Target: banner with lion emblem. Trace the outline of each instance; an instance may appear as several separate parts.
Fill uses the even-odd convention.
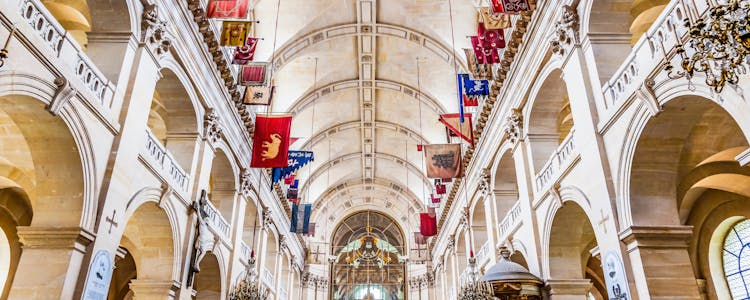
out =
[[[291,114],[271,115],[258,114],[256,117],[255,129],[253,141],[253,151],[251,167],[256,168],[278,168],[287,167],[288,163],[288,153],[291,123],[292,118]]]

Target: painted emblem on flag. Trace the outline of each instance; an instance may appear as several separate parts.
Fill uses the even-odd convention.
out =
[[[209,0],[207,7],[207,11],[206,15],[210,18],[224,18],[243,19],[247,18],[248,10],[248,0]]]
[[[253,139],[253,154],[251,163],[251,167],[260,168],[268,168],[287,167],[288,143],[292,117],[288,114],[282,115],[256,115],[255,131]]]
[[[463,177],[463,170],[461,162],[461,144],[433,144],[431,145],[425,145],[424,152],[428,162],[427,165],[427,177],[432,178],[446,178]]]
[[[222,30],[220,42],[220,45],[225,46],[234,46],[239,47],[244,46],[248,35],[251,30],[252,22],[242,21],[224,21],[222,25]]]

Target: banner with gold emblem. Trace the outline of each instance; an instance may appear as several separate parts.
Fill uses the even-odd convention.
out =
[[[255,130],[253,141],[253,150],[251,164],[250,166],[254,168],[276,168],[287,167],[288,163],[288,153],[291,123],[292,118],[291,114],[273,115],[268,115],[260,114],[256,116]]]
[[[224,21],[222,25],[222,29],[220,43],[221,46],[230,46],[241,47],[246,45],[246,40],[248,35],[251,31],[252,22],[246,21]]]

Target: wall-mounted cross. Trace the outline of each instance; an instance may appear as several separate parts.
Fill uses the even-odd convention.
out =
[[[111,218],[106,216],[105,221],[109,223],[110,227],[109,228],[108,234],[109,232],[111,235],[111,231],[114,225],[115,229],[119,224],[113,220],[116,214],[116,210],[113,210],[113,213]]]
[[[599,220],[597,224],[602,227],[605,234],[607,233],[607,230],[606,223],[609,219],[609,214],[605,215],[605,213],[602,208],[601,210],[600,208],[601,219]]]

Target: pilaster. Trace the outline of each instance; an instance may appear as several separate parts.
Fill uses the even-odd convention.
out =
[[[169,299],[175,299],[175,294],[173,290],[173,283],[169,282],[145,279],[137,279],[132,281],[129,286],[133,293],[133,300],[146,300]]]
[[[547,292],[550,300],[572,300],[574,299],[579,300],[588,299],[587,295],[593,284],[590,279],[548,279],[545,288]]]

